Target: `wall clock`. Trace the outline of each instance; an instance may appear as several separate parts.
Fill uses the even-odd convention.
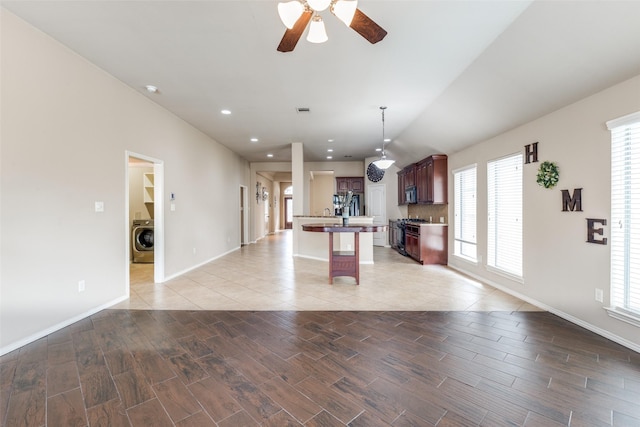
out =
[[[368,166],[367,171],[367,176],[369,180],[373,182],[377,182],[381,180],[384,176],[384,170],[381,169],[372,163],[371,162]]]

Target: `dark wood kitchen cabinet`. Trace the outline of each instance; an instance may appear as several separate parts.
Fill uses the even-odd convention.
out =
[[[410,187],[412,187],[416,185],[416,164],[412,164],[410,165],[409,165],[404,168],[405,176],[405,188]]]
[[[417,203],[422,204],[447,204],[447,187],[448,183],[447,174],[447,155],[434,155],[426,158],[419,162],[416,166]]]
[[[350,191],[354,193],[364,193],[364,177],[336,177],[336,187],[338,192],[342,193]]]
[[[427,191],[427,159],[424,159],[416,164],[416,179],[417,187],[416,185],[417,195],[417,203],[421,204],[427,203],[428,198]]]
[[[422,264],[439,264],[446,265],[448,262],[448,226],[439,224],[415,224],[407,223],[405,227],[405,250],[410,257]]]
[[[405,224],[405,251],[409,256],[417,261],[421,262],[420,245],[420,224]]]
[[[397,174],[398,182],[398,205],[402,205],[406,204],[405,183],[405,174],[404,170],[400,170]]]

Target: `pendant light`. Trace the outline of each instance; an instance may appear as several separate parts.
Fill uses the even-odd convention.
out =
[[[380,159],[373,162],[374,165],[380,169],[385,170],[389,168],[395,161],[390,159],[386,159],[385,143],[384,118],[385,109],[388,107],[382,105],[380,108],[382,116],[382,148],[381,155]]]

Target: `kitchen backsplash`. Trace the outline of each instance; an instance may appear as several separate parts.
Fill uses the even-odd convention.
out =
[[[448,223],[448,205],[423,205],[413,204],[408,206],[408,214],[410,218],[417,218],[429,220],[430,216],[434,223],[440,222],[440,217],[444,217],[444,223]]]

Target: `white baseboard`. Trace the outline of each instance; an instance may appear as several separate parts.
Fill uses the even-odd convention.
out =
[[[632,350],[640,353],[640,345],[637,344],[578,318],[513,290],[513,289],[506,287],[480,276],[455,266],[448,265],[448,267],[461,273],[487,284],[504,292],[543,309],[579,326],[606,338]]]
[[[127,300],[130,296],[122,296],[111,301],[91,309],[88,311],[70,318],[50,327],[33,334],[18,341],[10,344],[4,347],[0,348],[0,356],[8,353],[35,341],[59,330],[99,312],[123,301]]]

